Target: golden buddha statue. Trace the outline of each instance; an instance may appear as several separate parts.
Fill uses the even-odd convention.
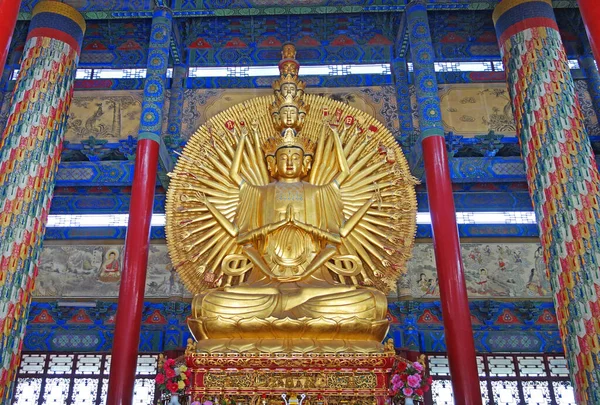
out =
[[[386,291],[393,287],[396,276],[403,270],[414,240],[416,204],[413,181],[401,152],[390,133],[360,111],[325,98],[304,94],[305,84],[297,78],[299,67],[293,45],[284,45],[280,79],[273,84],[275,97],[261,97],[231,108],[213,118],[191,138],[171,177],[167,206],[167,238],[172,259],[184,282],[196,293],[188,323],[197,342],[197,350],[207,352],[378,352],[388,328]],[[309,114],[309,105],[321,106],[320,117]]]

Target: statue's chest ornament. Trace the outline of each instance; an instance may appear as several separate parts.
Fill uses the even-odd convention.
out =
[[[304,202],[304,188],[302,182],[294,183],[281,183],[277,182],[275,190],[275,198],[277,202],[288,202],[286,203]]]

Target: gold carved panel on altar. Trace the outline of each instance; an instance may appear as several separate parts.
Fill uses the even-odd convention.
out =
[[[368,389],[373,389],[377,388],[377,378],[374,372],[341,372],[331,373],[298,371],[300,372],[272,372],[257,371],[245,372],[206,372],[203,377],[205,387],[240,388],[261,388],[284,389],[317,389],[321,388],[336,389],[349,389],[353,388]]]

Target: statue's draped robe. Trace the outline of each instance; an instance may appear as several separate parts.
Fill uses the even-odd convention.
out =
[[[238,287],[227,287],[211,291],[197,298],[201,300],[202,316],[212,317],[218,315],[235,318],[247,318],[255,316],[262,319],[272,316],[279,317],[289,316],[293,318],[347,318],[354,317],[377,320],[385,318],[387,302],[384,294],[375,289],[340,285],[333,285],[327,269],[323,268],[309,276],[306,281],[287,283],[271,279],[263,274],[258,268],[254,267],[246,282]],[[285,218],[285,211],[274,207],[288,206],[285,201],[276,203],[275,198],[283,198],[277,191],[277,183],[271,183],[266,186],[254,186],[244,182],[240,188],[240,199],[235,222],[238,226],[240,235],[257,229],[265,225],[275,223]],[[302,182],[295,185],[302,188],[304,208],[298,220],[321,230],[338,235],[344,220],[343,207],[339,186],[334,182],[320,186]],[[296,240],[291,245],[300,252],[305,246],[308,239],[312,245],[310,261],[326,244],[301,230],[303,240]],[[256,249],[262,253],[271,250],[269,244],[276,243],[276,238],[258,238],[252,242]],[[311,295],[301,300],[301,304],[285,311],[286,303],[290,296],[306,294],[307,290],[311,290]],[[296,231],[293,237],[299,237]],[[294,205],[298,206],[299,200]]]

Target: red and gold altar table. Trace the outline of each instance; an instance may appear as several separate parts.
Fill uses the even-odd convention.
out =
[[[266,405],[282,404],[282,394],[286,394],[287,400],[283,401],[292,404],[304,397],[303,405],[384,405],[389,397],[389,379],[395,362],[398,358],[393,351],[383,353],[371,354],[342,353],[334,354],[320,353],[298,354],[265,354],[255,353],[241,354],[237,353],[221,354],[187,353],[186,358],[187,367],[192,371],[190,390],[192,401],[221,400],[227,397],[228,403]]]

